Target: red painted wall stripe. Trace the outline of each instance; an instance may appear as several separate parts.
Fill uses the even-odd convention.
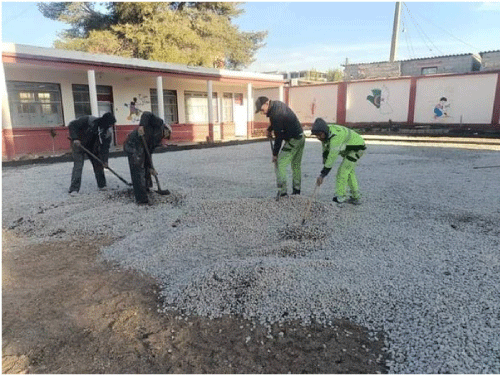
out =
[[[347,82],[343,82],[338,85],[337,104],[337,124],[344,125],[345,125],[346,121],[346,112],[347,90]]]
[[[492,119],[491,124],[494,125],[500,125],[500,72],[497,76],[497,82],[495,96],[493,107]]]
[[[409,103],[408,109],[407,124],[409,125],[413,125],[414,123],[415,107],[416,97],[416,93],[417,79],[414,77],[412,77],[410,82]]]

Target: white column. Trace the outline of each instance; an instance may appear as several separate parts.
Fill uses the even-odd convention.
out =
[[[157,88],[158,108],[158,116],[165,121],[164,105],[163,88],[163,81],[162,76],[158,76],[157,79]]]
[[[9,103],[8,98],[7,84],[6,82],[4,68],[3,63],[0,63],[0,78],[2,87],[1,88],[2,111],[2,129],[11,129],[12,127],[11,120]]]
[[[96,86],[95,71],[93,70],[88,70],[88,76],[89,92],[90,96],[91,114],[93,116],[99,117],[98,107],[97,96]]]
[[[214,140],[214,125],[213,102],[212,98],[213,92],[213,84],[212,80],[208,80],[207,83],[207,90],[208,96],[207,94],[208,114],[208,128],[209,126],[208,132],[209,134],[208,139],[209,137],[209,142],[213,142]]]
[[[208,80],[207,82],[207,86],[208,98],[207,97],[208,103],[208,120],[209,124],[214,124],[213,117],[213,102],[212,98],[213,94],[213,84],[212,80]]]
[[[279,101],[284,102],[284,87],[285,86],[281,85],[279,87]]]
[[[248,113],[247,118],[248,118],[247,127],[247,138],[250,138],[253,124],[252,124],[254,117],[254,111],[255,113],[254,106],[254,102],[252,94],[252,84],[248,82],[247,87],[247,109]]]

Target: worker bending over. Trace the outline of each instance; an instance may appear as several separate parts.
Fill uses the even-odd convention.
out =
[[[361,196],[355,171],[356,164],[363,154],[366,149],[364,140],[359,134],[348,128],[335,124],[328,124],[321,118],[317,118],[314,123],[311,132],[314,135],[322,142],[323,156],[323,168],[316,182],[319,187],[332,168],[338,155],[342,155],[343,159],[337,171],[334,201],[341,207],[346,202],[359,205]],[[346,194],[346,187],[348,186],[350,190],[350,198]]]
[[[295,113],[283,102],[274,100],[269,100],[266,96],[261,96],[256,101],[256,113],[260,112],[266,115],[270,120],[270,125],[267,130],[267,136],[271,138],[274,131],[275,140],[273,150],[273,156],[272,161],[276,166],[276,174],[278,191],[277,198],[287,196],[286,168],[291,163],[292,175],[292,182],[293,194],[300,194],[301,186],[301,165],[305,142],[305,138],[302,127]],[[283,141],[286,142],[280,152]]]

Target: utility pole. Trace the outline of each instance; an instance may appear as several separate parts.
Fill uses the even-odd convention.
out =
[[[396,2],[395,13],[394,17],[393,32],[391,46],[390,58],[389,62],[394,62],[396,57],[398,47],[399,33],[400,20],[401,12],[401,2]]]

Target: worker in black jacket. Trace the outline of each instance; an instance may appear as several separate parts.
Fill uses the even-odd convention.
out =
[[[107,165],[109,156],[109,150],[112,138],[111,126],[115,124],[116,120],[113,114],[109,112],[100,117],[86,115],[70,122],[68,126],[71,141],[72,153],[74,162],[69,193],[75,192],[79,192],[81,185],[81,179],[85,155],[85,151],[79,146],[83,146]],[[102,189],[107,186],[104,171],[104,165],[88,154],[88,156],[93,166],[98,188]]]
[[[301,186],[301,164],[305,143],[305,138],[302,127],[295,113],[284,103],[280,101],[271,100],[263,95],[256,100],[256,113],[260,112],[266,115],[270,120],[270,125],[267,130],[268,137],[272,137],[272,132],[274,132],[275,140],[272,153],[273,153],[272,161],[276,166],[276,174],[278,191],[277,200],[281,197],[287,196],[286,167],[291,164],[292,174],[292,182],[293,194],[300,194]],[[284,145],[280,151],[283,141]]]
[[[138,204],[146,204],[149,202],[147,193],[152,185],[151,175],[157,175],[156,171],[152,167],[152,162],[150,159],[155,148],[161,144],[162,139],[166,138],[170,138],[171,132],[170,126],[166,125],[162,119],[149,112],[143,112],[140,119],[139,127],[128,135],[124,145],[124,151],[127,153],[135,199]],[[142,138],[144,138],[147,146],[147,151],[146,149]]]

